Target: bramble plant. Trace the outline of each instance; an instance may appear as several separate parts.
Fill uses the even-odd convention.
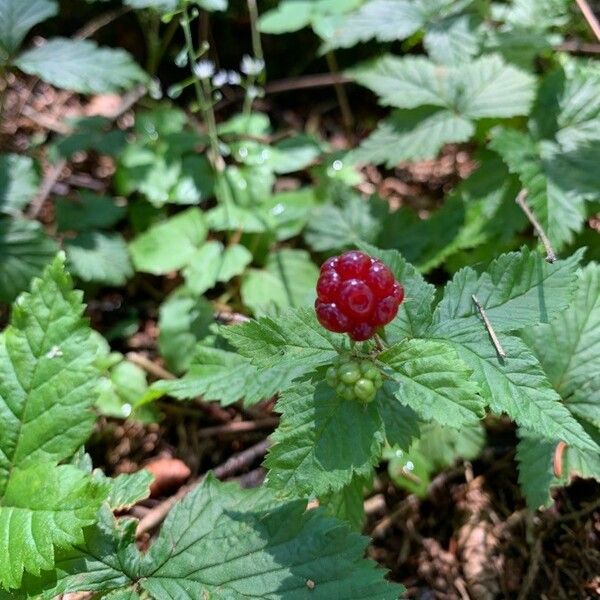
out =
[[[96,21],[103,2],[87,0],[92,23],[70,38],[29,39],[53,30],[57,0],[0,0],[0,105],[15,124],[28,117],[44,134],[23,135],[0,156],[0,374],[0,599],[47,599],[82,591],[107,600],[282,598],[397,599],[405,590],[365,554],[365,494],[386,486],[426,498],[433,477],[460,461],[480,461],[498,423],[508,432],[505,453],[518,471],[521,505],[532,511],[551,506],[556,489],[579,477],[600,480],[600,170],[600,69],[574,41],[587,34],[582,19],[568,0],[285,0],[228,7],[227,0],[128,0]],[[250,490],[219,480],[218,462],[197,444],[196,422],[190,435],[198,478],[140,523],[133,508],[148,498],[153,477],[144,470],[112,477],[93,449],[107,421],[176,424],[177,438],[199,408],[241,423],[264,410],[277,425],[262,449],[264,482]],[[98,117],[86,106],[50,127],[27,102],[50,85],[72,91],[75,106],[88,102],[84,95],[124,92],[121,106]],[[334,84],[341,123],[323,118],[320,107],[275,111],[272,93]],[[121,18],[146,46],[134,55],[84,39]],[[297,44],[310,39],[316,33],[318,56],[331,72],[298,81]],[[13,88],[31,86],[24,101]],[[230,447],[248,448],[242,435]],[[272,73],[285,72],[285,80],[272,82]],[[93,177],[78,172],[95,164]],[[242,43],[240,23],[250,31]]]

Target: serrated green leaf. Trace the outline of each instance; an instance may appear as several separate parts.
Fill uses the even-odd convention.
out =
[[[410,339],[387,349],[377,359],[392,370],[387,375],[399,385],[395,395],[398,401],[414,410],[424,419],[434,419],[443,424],[456,427],[469,423],[477,422],[483,415],[484,401],[479,395],[479,388],[471,379],[471,371],[460,359],[452,347],[447,344],[425,339]]]
[[[423,43],[430,57],[438,64],[455,65],[463,63],[466,58],[472,57],[477,54],[480,44],[480,35],[479,28],[482,22],[473,14],[458,14],[437,20],[431,23],[424,36]]]
[[[108,499],[108,504],[112,510],[123,510],[129,508],[141,500],[147,498],[150,494],[150,485],[154,479],[154,475],[143,469],[131,474],[121,474],[114,478],[108,480],[110,484]]]
[[[355,193],[342,196],[338,201],[328,202],[315,208],[312,212],[305,234],[306,241],[311,248],[318,252],[333,250],[341,250],[357,245],[360,241],[373,242],[381,226],[371,214],[369,203]]]
[[[553,458],[556,442],[534,436],[521,429],[520,431],[521,437],[517,446],[516,457],[519,473],[519,483],[529,507],[534,510],[551,505],[550,487],[561,484],[553,472]]]
[[[113,199],[109,197],[96,195],[88,192],[82,191],[76,200],[60,198],[55,201],[55,217],[59,230],[64,231],[72,230],[81,232],[89,230],[110,228],[126,215],[126,207],[115,203]]]
[[[511,331],[530,325],[547,322],[567,306],[574,290],[577,265],[582,255],[581,250],[567,259],[548,264],[539,252],[530,250],[524,247],[521,251],[504,254],[492,262],[484,273],[480,275],[469,266],[459,271],[444,289],[444,296],[435,309],[431,335],[438,336],[452,335],[473,327],[483,327],[478,310],[472,298],[474,294],[485,310],[496,332]]]
[[[140,416],[131,412],[141,401],[148,389],[148,385],[145,371],[133,363],[127,360],[122,360],[113,366],[101,382],[101,390],[95,405],[104,415],[125,419],[133,415]]]
[[[412,408],[402,405],[396,398],[397,385],[390,381],[385,381],[383,387],[377,398],[377,404],[380,416],[385,428],[385,439],[389,445],[396,446],[404,450],[408,450],[413,440],[419,436],[421,422],[417,414]]]
[[[268,258],[264,270],[250,270],[244,277],[242,281],[241,293],[244,304],[251,308],[255,315],[271,314],[288,308],[313,306],[316,296],[315,289],[319,271],[307,251],[295,249],[283,249],[271,253]]]
[[[348,526],[328,516],[320,509],[307,511],[304,501],[282,503],[264,488],[244,491],[232,484],[221,484],[209,476],[172,509],[156,541],[143,557],[136,548],[133,539],[135,525],[119,531],[110,516],[104,513],[99,527],[87,529],[85,543],[77,550],[57,556],[57,570],[39,579],[27,578],[26,588],[31,594],[42,593],[42,600],[49,600],[58,594],[79,591],[114,591],[119,599],[126,598],[134,583],[155,598],[168,597],[179,600],[195,600],[204,596],[220,599],[236,600],[251,596],[276,600],[299,600],[308,596],[320,600],[329,600],[334,596],[339,600],[395,600],[404,588],[384,581],[384,570],[377,569],[375,563],[363,558],[367,539],[350,531]]]
[[[37,192],[39,184],[39,176],[35,168],[35,163],[31,157],[12,154],[1,154],[0,159],[0,213],[16,215],[33,199]],[[0,14],[0,22],[2,18]]]
[[[153,226],[130,243],[129,248],[134,265],[137,270],[157,275],[165,274],[179,269],[187,265],[204,242],[207,234],[207,229],[202,212],[196,208],[191,208]],[[164,251],[168,247],[168,252]]]
[[[367,476],[378,461],[383,439],[383,427],[375,402],[365,406],[359,402],[344,400],[336,394],[335,390],[322,381],[306,380],[298,383],[283,393],[277,404],[277,410],[282,413],[282,421],[272,437],[273,443],[264,465],[269,469],[267,485],[285,495],[298,497],[314,495],[321,496],[349,485],[354,475]]]
[[[6,589],[19,587],[24,570],[39,576],[41,570],[48,570],[53,567],[54,547],[67,547],[83,541],[82,528],[93,524],[97,512],[108,491],[106,485],[93,481],[89,476],[77,469],[67,465],[55,466],[51,463],[30,463],[26,466],[13,466],[0,500],[0,551],[5,558],[0,566],[0,582]]]
[[[20,69],[30,75],[38,76],[48,82],[59,87],[82,93],[98,93],[113,92],[132,87],[135,83],[146,82],[146,75],[126,51],[118,49],[100,48],[91,40],[73,40],[65,38],[53,38],[43,46],[29,50],[19,55],[14,63]]]
[[[160,307],[159,316],[159,334],[158,341],[159,349],[169,368],[178,373],[185,371],[191,362],[193,350],[197,342],[208,335],[210,326],[214,319],[212,305],[202,297],[184,287],[175,289]]]
[[[112,121],[108,118],[97,116],[90,117],[65,118],[66,123],[72,129],[71,133],[62,136],[50,145],[50,158],[55,156],[69,160],[75,153],[93,151],[115,157],[121,152],[127,141],[125,132],[118,129],[112,129]]]
[[[58,250],[56,243],[46,235],[42,227],[38,222],[21,219],[0,218],[0,302],[10,302],[16,298],[18,294],[27,289],[32,278],[40,274],[45,266],[52,260]]]
[[[82,280],[103,283],[114,286],[124,285],[133,273],[126,242],[120,233],[111,233],[99,231],[84,231],[73,238],[65,240],[64,245],[68,259],[71,272]]]
[[[364,504],[365,488],[371,486],[371,478],[358,477],[354,477],[350,483],[339,491],[333,492],[319,499],[319,505],[325,509],[329,514],[348,523],[356,531],[361,531],[363,527],[365,518]]]
[[[53,0],[31,0],[27,2],[20,0],[0,0],[0,47],[7,56],[12,54],[17,50],[29,30],[37,24],[57,14],[58,10],[58,4]]]
[[[247,248],[239,244],[230,245],[225,248],[219,241],[209,241],[203,245],[191,259],[188,265],[183,272],[187,287],[196,294],[201,294],[213,287],[218,282],[226,283],[236,276],[241,274],[252,261],[252,255]]]

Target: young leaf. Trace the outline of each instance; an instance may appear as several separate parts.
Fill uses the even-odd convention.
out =
[[[361,531],[363,527],[365,518],[364,504],[365,488],[370,486],[371,482],[371,478],[354,477],[350,483],[339,491],[333,492],[319,499],[319,505],[325,509],[332,516],[342,520],[348,522],[355,531]]]
[[[42,600],[48,600],[62,593],[85,591],[114,592],[120,600],[127,598],[134,586],[141,588],[153,598],[176,598],[180,600],[195,600],[202,597],[227,598],[257,597],[278,600],[299,600],[308,596],[317,600],[330,600],[333,596],[339,600],[396,600],[404,588],[384,580],[385,572],[363,558],[366,539],[349,530],[348,526],[328,516],[320,509],[307,511],[304,501],[282,503],[264,488],[243,490],[232,484],[222,484],[209,477],[173,508],[157,539],[146,555],[142,556],[134,545],[132,527],[119,531],[110,516],[105,513],[99,527],[87,529],[85,543],[75,551],[64,552],[57,556],[57,570],[38,579],[27,578],[25,589],[31,594],[41,594]]]
[[[456,427],[466,424],[476,422],[483,416],[484,401],[478,394],[479,388],[471,379],[471,372],[450,345],[430,340],[410,339],[394,346],[381,353],[377,359],[390,368],[389,377],[400,385],[394,394],[399,402],[412,408],[424,419],[434,419],[443,424]]]
[[[35,168],[33,159],[27,156],[23,156],[14,154],[2,154],[0,157],[0,213],[16,215],[31,201],[37,192],[39,183],[39,176]],[[2,18],[0,15],[0,23]]]
[[[19,47],[21,43],[30,29],[39,23],[55,15],[58,11],[58,4],[53,0],[31,0],[24,2],[21,0],[0,0],[0,49],[8,56],[14,53]]]
[[[163,222],[153,226],[130,243],[129,247],[133,262],[137,270],[157,275],[161,275],[182,268],[190,262],[206,238],[207,228],[201,211],[197,208],[190,208]],[[166,247],[169,251],[165,252]]]
[[[131,474],[123,474],[111,479],[104,476],[99,479],[109,481],[109,493],[107,501],[112,510],[123,510],[129,508],[141,500],[147,498],[150,494],[150,486],[155,476],[143,469]]]
[[[117,232],[111,233],[99,231],[84,231],[73,238],[65,240],[65,251],[67,255],[71,272],[82,280],[98,282],[114,286],[124,285],[133,273],[126,242],[121,234]]]
[[[16,298],[18,294],[27,289],[32,278],[40,274],[42,270],[52,259],[58,250],[56,243],[46,235],[39,222],[22,219],[0,218],[0,302],[10,302]]]
[[[82,93],[99,93],[114,92],[131,87],[137,83],[145,82],[147,78],[145,74],[128,53],[121,49],[99,48],[93,41],[77,39],[53,38],[43,46],[26,51],[18,56],[14,64],[27,74],[37,76],[56,86]]]
[[[107,229],[112,227],[124,217],[127,211],[126,207],[115,203],[113,198],[98,195],[88,192],[82,191],[76,200],[64,198],[58,198],[55,202],[55,215],[57,224],[60,231],[68,231],[72,230],[78,232],[99,229]]]
[[[269,486],[286,496],[299,497],[314,495],[321,496],[349,485],[354,475],[368,476],[378,461],[383,439],[383,426],[375,402],[365,406],[358,402],[345,400],[336,394],[335,390],[323,381],[303,380],[283,393],[277,404],[277,410],[282,413],[282,421],[272,437],[274,444],[270,450],[265,463],[269,471],[267,482]]]

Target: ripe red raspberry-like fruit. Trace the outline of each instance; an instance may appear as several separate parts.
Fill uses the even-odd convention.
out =
[[[354,341],[365,341],[374,335],[376,328],[384,326],[394,319],[404,298],[404,289],[395,279],[393,274],[385,264],[359,251],[349,251],[339,256],[328,259],[322,266],[317,285],[317,299],[315,303],[316,314],[321,325],[331,331],[339,333],[348,333]]]

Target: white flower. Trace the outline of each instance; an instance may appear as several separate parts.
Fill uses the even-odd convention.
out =
[[[244,55],[242,59],[240,68],[243,73],[250,76],[255,76],[262,72],[265,66],[264,60],[252,57],[248,55]]]
[[[215,65],[209,60],[201,60],[195,64],[193,68],[193,71],[196,76],[201,79],[206,79],[212,77],[215,71]]]
[[[241,82],[241,77],[239,73],[233,70],[231,70],[227,72],[227,83],[231,85],[239,85]]]
[[[219,70],[214,76],[212,80],[213,85],[217,88],[219,88],[226,84],[228,81],[228,75],[226,71],[224,70]]]

